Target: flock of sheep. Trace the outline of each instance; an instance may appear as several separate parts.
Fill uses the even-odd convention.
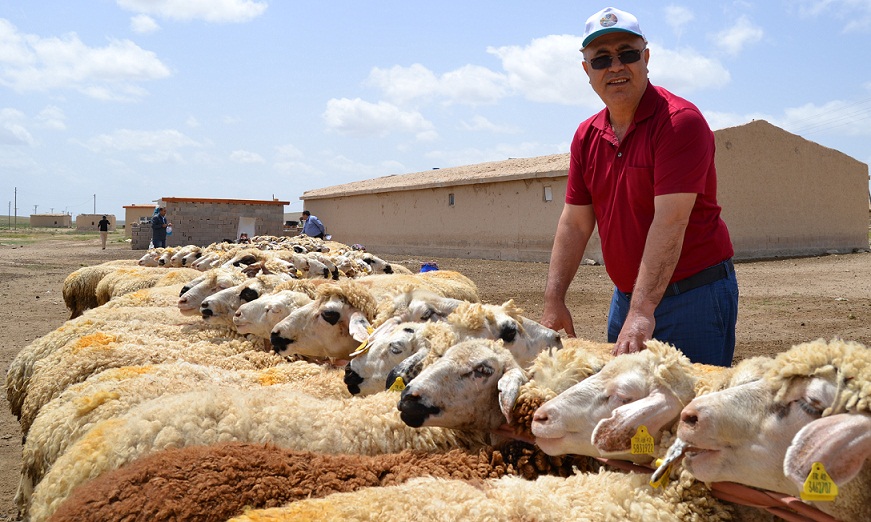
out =
[[[357,247],[300,236],[294,238],[254,237],[251,244],[153,249],[137,262],[112,262],[80,269],[67,276],[62,293],[72,316],[65,324],[21,349],[8,370],[5,388],[12,412],[20,419],[24,443],[20,484],[15,499],[24,520],[269,520],[606,520],[871,520],[871,363],[868,347],[839,339],[801,343],[773,358],[757,357],[725,369],[691,363],[673,346],[650,340],[645,351],[614,358],[607,344],[564,337],[523,316],[514,303],[481,303],[474,281],[449,269],[414,273]]]

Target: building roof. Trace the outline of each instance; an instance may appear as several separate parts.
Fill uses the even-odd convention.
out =
[[[393,175],[306,191],[299,199],[312,200],[336,197],[379,193],[387,191],[415,190],[529,179],[559,177],[566,175],[569,163],[569,153],[527,158],[513,158],[506,160],[465,166],[435,169],[428,171],[398,175]]]
[[[271,205],[289,205],[290,201],[280,201],[276,199],[268,200],[229,199],[201,198],[173,197],[162,197],[159,201],[166,202],[171,202],[206,203],[231,204]]]
[[[126,205],[122,207],[126,209],[131,208],[148,208],[153,209],[156,205],[152,203],[150,204],[136,204]]]

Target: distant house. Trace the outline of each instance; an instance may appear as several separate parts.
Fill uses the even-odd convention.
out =
[[[335,240],[361,244],[378,253],[547,262],[565,197],[569,154],[558,154],[389,176],[307,191],[301,197],[306,208],[323,220]],[[868,248],[868,166],[840,152],[821,146],[761,120],[715,132],[719,201],[739,259],[820,254],[830,251],[845,252]],[[597,235],[588,247],[585,256],[602,261]]]
[[[173,223],[173,234],[167,238],[167,246],[196,245],[204,246],[216,242],[237,240],[242,231],[250,236],[261,235],[283,236],[283,224],[284,208],[289,202],[276,200],[252,200],[164,197],[151,206],[152,214],[156,205],[166,207],[168,220]],[[143,223],[131,223],[131,248],[135,250],[140,249],[147,249],[152,237],[150,221]]]
[[[110,223],[109,227],[109,231],[115,231],[115,226],[116,218],[114,214],[78,214],[75,220],[76,230],[83,231],[99,231],[98,224],[101,219],[105,215]]]
[[[30,226],[40,228],[40,227],[51,228],[72,228],[73,223],[71,214],[61,213],[47,213],[45,214],[31,214],[29,217]]]
[[[125,212],[125,236],[129,238],[132,237],[132,223],[141,223],[150,220],[153,215],[156,204],[154,203],[150,203],[148,204],[133,204],[124,206]]]

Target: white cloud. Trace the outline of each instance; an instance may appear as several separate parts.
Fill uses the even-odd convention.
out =
[[[250,151],[240,150],[234,150],[230,155],[230,160],[237,163],[246,164],[260,164],[265,163],[264,158],[258,154]]]
[[[484,117],[476,114],[470,121],[462,121],[461,126],[464,130],[471,131],[481,131],[497,133],[511,134],[519,132],[518,127],[514,126],[499,125],[495,124]]]
[[[93,152],[120,151],[141,151],[147,153],[149,157],[170,157],[179,149],[191,147],[197,148],[203,145],[176,130],[170,129],[155,131],[141,131],[122,129],[109,134],[104,134],[91,138],[83,145]]]
[[[717,61],[707,57],[690,48],[684,48],[676,50],[666,49],[652,43],[648,45],[650,49],[649,76],[653,84],[662,86],[677,93],[684,94],[697,90],[722,87],[730,82],[731,78],[729,71]]]
[[[200,123],[197,118],[193,116],[189,116],[185,122],[186,125],[191,128],[196,128],[200,126]]]
[[[871,98],[852,102],[834,100],[819,105],[810,103],[795,107],[786,107],[781,115],[758,113],[741,114],[733,113],[705,112],[704,114],[713,130],[744,124],[753,120],[765,120],[789,132],[803,136],[819,134],[828,134],[844,136],[871,136]]]
[[[664,8],[666,22],[671,28],[675,35],[679,37],[683,34],[683,28],[694,19],[694,15],[692,11],[685,7],[677,5],[669,5]]]
[[[528,99],[538,102],[599,107],[601,102],[592,90],[583,86],[588,82],[582,67],[582,57],[580,53],[581,37],[572,35],[551,35],[535,39],[528,46],[518,46],[490,47],[487,51],[501,59],[503,69],[507,72],[510,86]]]
[[[154,19],[147,15],[142,14],[131,17],[130,27],[133,32],[141,34],[145,34],[154,32],[160,29],[160,27]]]
[[[140,98],[145,95],[145,90],[137,85],[141,82],[169,77],[171,72],[152,52],[144,50],[131,41],[111,39],[106,47],[90,47],[84,44],[74,32],[60,37],[43,38],[36,35],[21,33],[7,21],[0,19],[0,84],[19,92],[73,89],[97,99],[127,100]]]
[[[725,52],[731,55],[737,55],[748,45],[761,41],[763,37],[764,33],[762,28],[753,24],[746,16],[742,16],[737,20],[733,26],[717,33],[715,37],[717,45]]]
[[[300,159],[304,157],[304,153],[297,147],[291,144],[284,145],[275,147],[275,157],[277,161],[284,161]]]
[[[34,138],[25,126],[26,117],[22,112],[15,109],[5,108],[0,111],[0,144],[33,146],[35,142]]]
[[[871,26],[871,0],[799,0],[799,10],[802,15],[813,18],[822,17],[827,24],[831,24],[833,19],[842,21],[842,33],[868,30]]]
[[[415,134],[418,140],[425,141],[435,139],[437,135],[431,122],[427,121],[418,111],[404,111],[395,105],[385,102],[373,103],[364,101],[359,98],[353,99],[342,98],[329,100],[323,117],[328,129],[344,134],[362,137],[369,137],[374,136],[383,137],[394,132]]]
[[[65,121],[66,117],[62,109],[56,106],[48,106],[39,113],[37,118],[41,123],[43,127],[55,130],[66,130],[66,125]]]
[[[395,66],[389,69],[373,68],[365,84],[381,90],[390,102],[403,105],[417,101],[427,101],[438,98],[447,104],[459,104],[474,105],[494,103],[508,94],[507,79],[504,75],[481,66],[467,65],[439,76],[419,63],[408,67]]]
[[[268,7],[268,3],[249,0],[116,0],[120,7],[129,11],[157,16],[162,18],[181,21],[200,20],[216,23],[232,23],[247,22],[263,14]]]

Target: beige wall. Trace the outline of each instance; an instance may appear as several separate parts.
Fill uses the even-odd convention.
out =
[[[716,131],[719,200],[723,210],[723,218],[730,230],[735,248],[742,258],[749,258],[817,254],[829,251],[850,252],[859,248],[868,249],[868,166],[836,150],[825,147],[784,131],[764,121],[758,121],[742,126]]]
[[[104,214],[78,214],[75,221],[76,230],[91,231],[99,231],[98,223],[102,218]],[[107,218],[110,222],[109,231],[114,231],[115,227],[116,217],[111,214],[106,214]]]
[[[68,214],[33,214],[29,216],[29,222],[31,227],[62,228],[72,228],[72,216]]]
[[[132,223],[140,223],[140,218],[143,217],[150,219],[153,215],[154,209],[157,205],[154,204],[150,205],[137,205],[125,206],[125,237],[132,237]]]
[[[868,166],[845,155],[789,133],[761,120],[743,126],[716,131],[718,182],[718,198],[739,259],[803,255],[868,249]],[[336,241],[361,244],[378,253],[548,262],[557,222],[564,203],[567,171],[552,176],[439,187],[366,193],[360,195],[303,197],[306,208],[321,219]],[[584,256],[602,262],[600,244],[595,235]],[[544,186],[552,187],[553,201],[545,202],[543,196]],[[334,188],[334,194],[355,189],[354,184]],[[455,206],[448,206],[449,193],[454,193]]]

